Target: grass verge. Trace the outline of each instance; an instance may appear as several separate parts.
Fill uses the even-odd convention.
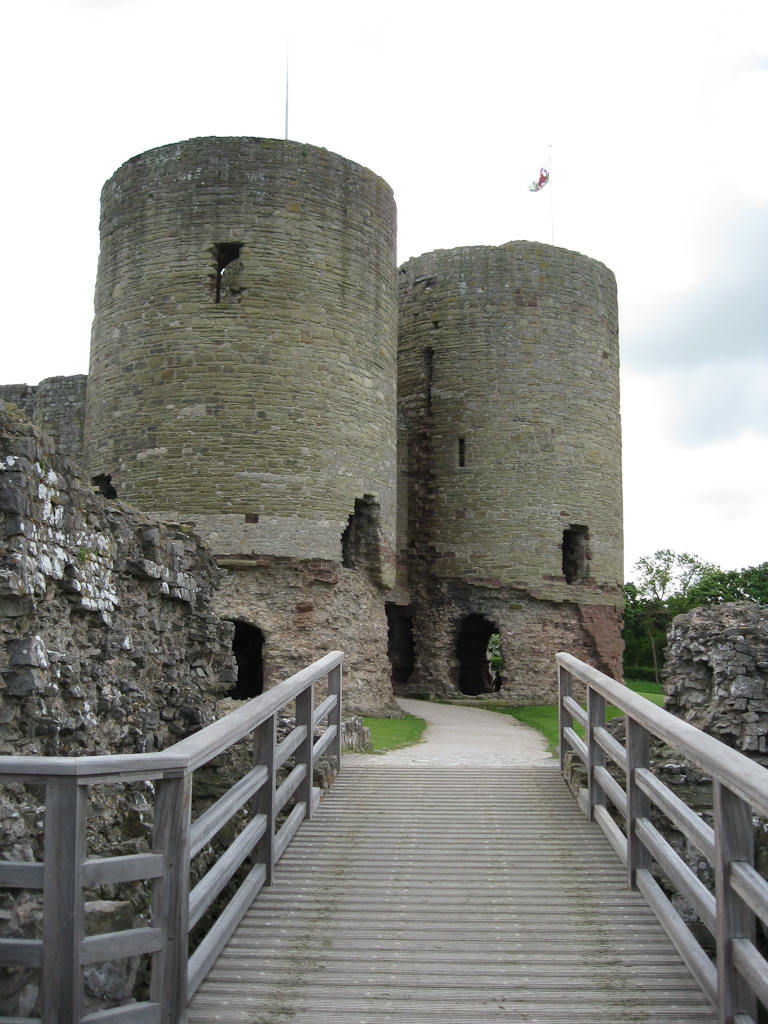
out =
[[[373,751],[377,753],[409,746],[420,742],[423,732],[427,725],[426,721],[415,716],[408,714],[405,718],[393,719],[363,718],[364,725],[370,728]]]
[[[520,721],[537,729],[543,734],[549,745],[550,751],[554,752],[558,749],[559,737],[558,709],[554,706],[530,706],[495,708],[489,706],[488,709],[511,715]],[[654,683],[626,680],[627,687],[659,706],[663,706],[664,697],[662,688]],[[606,720],[609,721],[624,714],[619,708],[608,705],[606,709]],[[584,730],[578,723],[574,723],[574,730],[581,738],[584,734]]]

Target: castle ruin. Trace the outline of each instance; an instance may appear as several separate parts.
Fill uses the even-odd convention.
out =
[[[395,268],[396,210],[391,188],[370,170],[322,149],[293,142],[246,138],[203,138],[165,146],[132,158],[117,171],[102,191],[101,242],[89,375],[0,388],[0,398],[16,403],[50,432],[103,494],[125,500],[149,516],[203,536],[219,567],[228,570],[215,595],[217,615],[234,623],[239,696],[251,696],[333,648],[346,651],[345,706],[359,713],[388,713],[395,694],[476,695],[495,688],[514,704],[555,701],[554,652],[566,649],[615,676],[621,673],[622,528],[617,307],[615,279],[605,266],[576,253],[529,241],[429,253]],[[496,680],[488,673],[487,641],[500,633],[503,666]]]

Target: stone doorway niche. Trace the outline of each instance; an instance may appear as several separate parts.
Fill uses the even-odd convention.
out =
[[[235,631],[233,641],[233,652],[238,668],[238,679],[235,689],[228,694],[231,698],[242,700],[250,699],[261,694],[263,690],[264,676],[263,647],[265,638],[259,628],[243,622],[235,621]]]
[[[456,654],[460,666],[458,684],[461,693],[468,696],[493,692],[493,680],[490,672],[487,654],[488,644],[491,636],[499,632],[498,626],[481,614],[471,614],[462,620],[457,631]]]
[[[410,606],[400,606],[389,602],[385,604],[388,623],[388,655],[391,667],[391,676],[394,693],[405,693],[408,681],[413,671],[415,662],[415,652],[413,635],[412,612]]]

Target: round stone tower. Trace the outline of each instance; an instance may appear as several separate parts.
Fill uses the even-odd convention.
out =
[[[292,142],[250,138],[200,138],[152,150],[128,160],[105,185],[102,193],[101,240],[85,423],[85,463],[93,483],[150,513],[186,520],[207,539],[220,564],[272,572],[287,564],[334,588],[334,573],[345,568],[366,576],[379,589],[392,586],[394,575],[396,425],[396,319],[395,206],[390,186],[369,170],[323,149]],[[227,584],[242,591],[236,608],[221,608],[223,614],[264,625],[269,613],[254,595],[257,585]],[[318,602],[306,592],[299,601],[305,637]],[[332,614],[324,602],[322,645],[333,640]],[[315,646],[305,644],[296,661],[311,655]],[[287,629],[274,622],[273,637]],[[292,669],[285,659],[274,671]]]
[[[377,502],[384,548],[393,549],[394,505],[396,335],[395,207],[390,187],[368,169],[321,149],[292,142],[245,138],[203,138],[151,150],[126,162],[106,184],[102,193],[101,242],[86,413],[86,464],[92,478],[108,479],[117,496],[152,511],[177,510],[214,523],[221,544],[234,553],[251,549],[294,556],[340,558],[341,536],[357,500]]]
[[[533,703],[551,691],[554,651],[578,649],[613,674],[620,671],[620,619],[623,560],[618,326],[615,276],[603,265],[574,252],[536,243],[512,242],[500,247],[476,247],[428,253],[400,267],[399,403],[408,443],[408,491],[407,536],[407,563],[412,602],[417,655],[409,689],[441,689],[436,677],[449,678],[463,693],[487,689],[491,682],[484,663],[475,667],[486,679],[467,683],[466,660],[484,658],[489,635],[500,631],[504,668],[497,685]]]

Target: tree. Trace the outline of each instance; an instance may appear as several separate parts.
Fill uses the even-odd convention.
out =
[[[669,549],[662,549],[649,556],[641,557],[634,566],[637,582],[625,584],[624,590],[626,602],[624,620],[625,666],[642,667],[653,663],[655,681],[660,682],[659,662],[666,643],[666,635],[674,617],[701,605],[750,600],[768,607],[768,562],[740,570],[723,570],[688,553],[678,554]]]

